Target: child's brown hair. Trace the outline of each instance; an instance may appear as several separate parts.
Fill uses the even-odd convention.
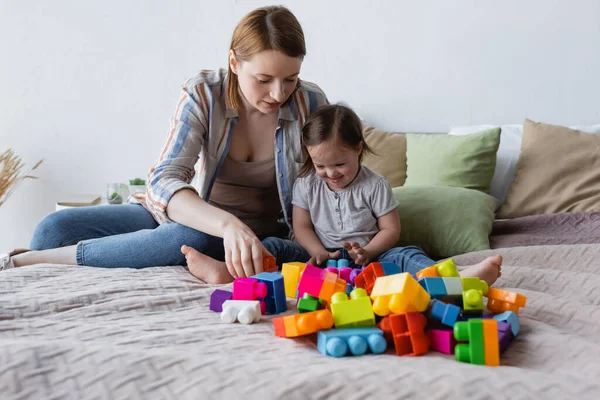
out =
[[[359,165],[361,162],[365,153],[372,153],[372,151],[364,140],[362,123],[360,119],[352,109],[343,105],[336,104],[321,106],[309,116],[302,130],[302,150],[304,158],[304,163],[300,170],[299,176],[305,176],[314,172],[315,168],[308,152],[307,147],[314,146],[332,139],[338,141],[342,145],[351,148],[356,149],[362,144],[362,151],[359,156]]]

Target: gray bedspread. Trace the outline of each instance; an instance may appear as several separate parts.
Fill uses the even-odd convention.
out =
[[[495,221],[490,239],[490,245],[493,249],[510,247],[542,245],[577,244],[589,244],[600,243],[600,212],[574,212],[522,217],[510,220]]]
[[[208,310],[209,295],[215,288],[197,280],[181,267],[158,267],[141,270],[42,265],[0,272],[0,399],[201,399],[212,398],[309,399],[388,399],[411,398],[444,399],[487,399],[491,398],[524,399],[600,399],[600,245],[566,245],[505,249],[468,254],[455,258],[460,265],[477,262],[495,252],[505,256],[504,274],[496,286],[520,292],[528,297],[527,307],[520,313],[522,332],[501,358],[501,367],[496,368],[457,363],[452,357],[434,353],[421,357],[400,357],[390,354],[339,359],[325,357],[316,351],[314,337],[293,340],[274,337],[270,316],[251,326],[220,324],[218,315]]]

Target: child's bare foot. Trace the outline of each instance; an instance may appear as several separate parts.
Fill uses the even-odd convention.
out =
[[[480,263],[475,265],[469,266],[462,270],[460,272],[461,277],[477,277],[487,282],[490,287],[501,275],[502,256],[495,256],[489,257]]]
[[[221,262],[214,259],[199,252],[193,248],[185,245],[181,247],[181,252],[185,255],[188,268],[191,273],[198,278],[203,281],[210,284],[223,284],[232,282],[234,279],[229,273],[225,262]]]

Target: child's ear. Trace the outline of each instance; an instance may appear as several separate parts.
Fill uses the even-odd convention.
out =
[[[359,155],[362,154],[364,146],[364,140],[359,143],[358,148]]]

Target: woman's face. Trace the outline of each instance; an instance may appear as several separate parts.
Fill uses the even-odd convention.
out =
[[[292,93],[296,86],[302,62],[299,57],[291,57],[274,50],[267,50],[257,53],[248,61],[238,61],[232,49],[230,53],[230,68],[237,75],[240,89],[244,104],[247,110],[255,109],[264,114],[278,113],[280,107]]]

